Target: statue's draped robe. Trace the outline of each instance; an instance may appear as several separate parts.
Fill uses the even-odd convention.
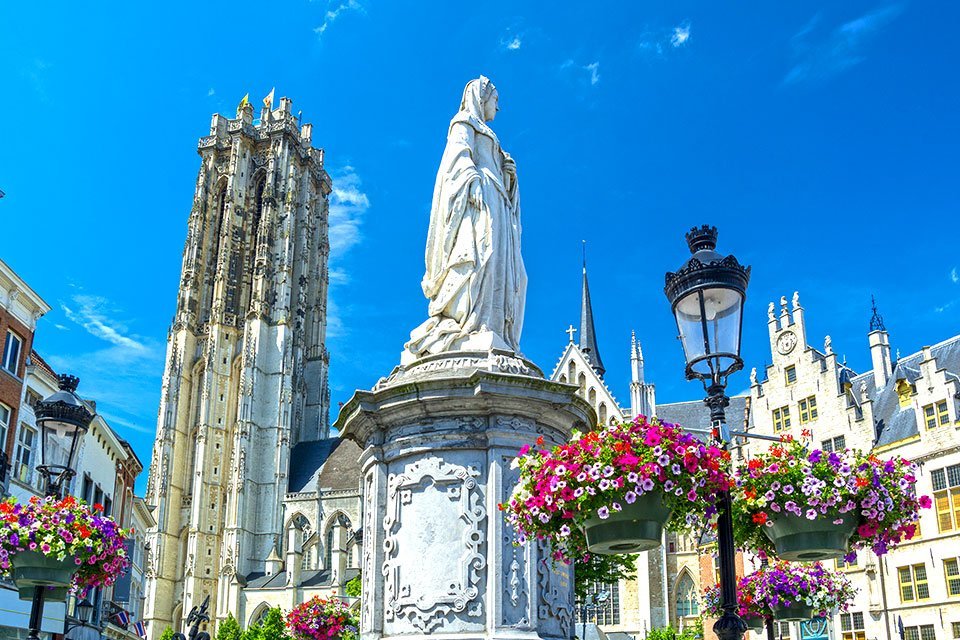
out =
[[[434,191],[425,257],[427,267],[421,286],[429,302],[429,318],[412,332],[406,347],[408,354],[417,357],[464,348],[472,335],[491,333],[492,346],[519,352],[526,287],[526,275],[520,252],[521,231],[518,188],[515,174],[504,169],[513,162],[502,150],[495,134],[483,120],[479,80],[467,85],[460,111],[452,120]],[[478,180],[482,190],[482,206],[477,208],[470,196]]]

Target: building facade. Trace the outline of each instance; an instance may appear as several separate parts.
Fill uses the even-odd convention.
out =
[[[953,640],[960,637],[960,334],[905,356],[891,349],[890,336],[875,306],[865,341],[871,355],[872,370],[857,374],[839,360],[828,335],[820,348],[810,345],[798,294],[789,302],[784,298],[767,310],[772,361],[760,378],[752,373],[750,398],[755,408],[752,428],[759,433],[799,437],[806,433],[814,445],[826,451],[846,447],[872,451],[879,457],[902,456],[919,464],[917,491],[933,498],[934,508],[921,513],[918,535],[882,557],[861,550],[854,563],[831,562],[850,577],[860,593],[847,614],[833,616],[829,624],[832,637],[847,640],[899,640],[902,625],[904,640]],[[812,638],[807,630],[796,625],[789,631],[794,638]]]
[[[245,98],[232,120],[214,115],[209,135],[199,141],[201,164],[188,225],[176,313],[169,333],[156,440],[149,477],[147,499],[157,523],[149,532],[144,613],[150,638],[157,638],[168,625],[179,631],[189,610],[209,596],[213,627],[232,613],[246,627],[273,605],[288,608],[317,593],[338,593],[357,570],[360,514],[358,450],[352,443],[329,437],[328,355],[325,344],[328,273],[328,198],[332,186],[323,164],[323,151],[312,146],[312,125],[298,123],[288,99],[282,98],[278,109],[266,100],[258,121]]]

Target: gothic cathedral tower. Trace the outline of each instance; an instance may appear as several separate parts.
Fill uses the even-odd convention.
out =
[[[311,146],[312,125],[301,125],[291,113],[291,101],[283,97],[277,110],[266,100],[258,122],[246,97],[232,120],[214,114],[209,136],[199,139],[200,168],[187,230],[176,314],[169,332],[155,443],[147,492],[158,525],[149,534],[145,614],[151,639],[156,639],[168,624],[179,628],[190,610],[209,596],[211,618],[220,619],[236,607],[242,577],[262,568],[282,528],[282,505],[287,486],[290,449],[295,443],[328,437],[328,358],[325,341],[328,276],[328,198],[332,185],[323,165],[323,151]]]

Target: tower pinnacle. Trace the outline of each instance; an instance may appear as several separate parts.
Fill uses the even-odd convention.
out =
[[[580,328],[580,340],[579,345],[580,349],[589,360],[594,370],[602,377],[605,371],[599,352],[596,339],[592,308],[587,275],[585,253],[585,240],[584,243],[583,271],[582,288],[582,302]]]

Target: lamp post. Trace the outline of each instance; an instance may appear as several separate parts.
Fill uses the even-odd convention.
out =
[[[68,375],[58,375],[59,390],[47,398],[37,402],[34,408],[36,419],[41,429],[41,464],[36,468],[45,481],[45,492],[48,497],[60,498],[64,489],[75,474],[72,464],[79,444],[95,415],[75,393],[80,378]],[[35,586],[30,617],[28,640],[38,640],[42,618],[45,586]]]
[[[685,235],[692,255],[676,272],[668,272],[665,277],[665,293],[672,307],[686,359],[686,376],[688,380],[698,379],[703,383],[707,396],[704,401],[710,410],[712,434],[717,444],[726,449],[730,441],[730,433],[725,423],[725,408],[730,404],[725,392],[728,376],[744,367],[740,352],[743,305],[751,267],[743,267],[733,255],[725,257],[716,252],[717,232],[715,227],[705,225],[693,229]],[[727,489],[718,496],[718,521],[717,525],[722,615],[712,628],[720,640],[741,640],[747,627],[737,613],[735,558],[730,493]]]
[[[586,640],[586,634],[587,618],[588,614],[592,612],[595,614],[600,610],[606,607],[610,593],[604,590],[596,593],[590,594],[581,601],[579,609],[582,626],[582,635],[581,640]]]
[[[76,603],[74,611],[76,622],[68,621],[65,622],[64,635],[68,635],[69,631],[77,627],[84,627],[91,626],[90,622],[92,618],[93,611],[95,607],[85,596],[83,599]]]

